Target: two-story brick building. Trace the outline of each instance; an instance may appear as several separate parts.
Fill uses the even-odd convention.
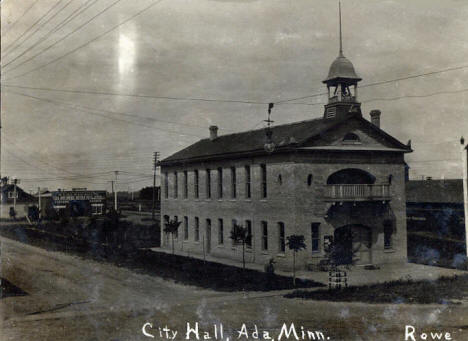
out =
[[[361,79],[356,75],[353,65],[341,52],[332,64],[328,76],[324,81],[328,89],[328,102],[325,106],[323,117],[274,127],[218,136],[217,127],[211,126],[209,136],[161,161],[162,183],[161,209],[162,227],[165,219],[177,217],[182,223],[175,242],[176,250],[189,254],[208,254],[214,257],[242,260],[242,247],[233,245],[229,234],[235,221],[251,230],[252,239],[247,248],[246,261],[264,264],[271,258],[275,258],[277,266],[290,269],[292,254],[285,245],[287,235],[298,234],[305,236],[307,250],[299,253],[299,264],[303,267],[317,263],[324,258],[323,242],[326,236],[332,236],[345,252],[344,262],[350,262],[354,258],[355,264],[376,264],[406,261],[405,169],[404,154],[411,151],[410,146],[403,144],[380,129],[380,110],[370,111],[371,122],[363,118],[357,95],[358,83]],[[168,236],[162,232],[163,247],[171,248]]]

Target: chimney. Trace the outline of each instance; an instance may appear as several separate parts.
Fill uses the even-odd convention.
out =
[[[210,140],[212,141],[214,140],[219,136],[217,135],[218,127],[213,125],[209,127],[210,135]]]
[[[371,123],[377,127],[380,128],[380,121],[381,111],[379,110],[371,110],[370,115],[371,119]]]

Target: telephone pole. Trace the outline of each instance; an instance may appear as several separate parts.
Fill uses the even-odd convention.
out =
[[[117,206],[117,192],[118,194],[117,183],[118,171],[114,171],[115,177],[115,182],[114,199],[114,208],[117,213],[118,204]]]
[[[462,146],[463,177],[463,182],[464,214],[465,232],[466,248],[466,252],[468,256],[468,142],[465,146],[465,141],[463,137],[461,137],[460,142]]]
[[[152,201],[152,220],[155,220],[155,213],[156,195],[156,173],[157,165],[159,157],[159,152],[154,152],[153,157],[153,182]]]

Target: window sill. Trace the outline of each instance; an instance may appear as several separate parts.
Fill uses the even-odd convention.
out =
[[[386,248],[385,250],[384,248],[384,253],[392,253],[396,252],[396,250],[392,248]]]
[[[269,252],[266,250],[264,250],[260,253],[263,255],[269,255]]]
[[[224,244],[219,244],[218,243],[217,248],[223,248],[224,249],[225,248]]]
[[[286,257],[285,253],[279,253],[278,252],[277,257],[284,258]]]

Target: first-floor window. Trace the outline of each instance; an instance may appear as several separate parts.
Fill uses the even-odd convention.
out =
[[[250,220],[246,220],[245,223],[247,231],[247,235],[249,236],[246,241],[246,245],[248,248],[252,248],[252,241],[253,237],[252,232],[252,224]]]
[[[195,217],[194,235],[194,239],[195,241],[199,241],[199,218],[197,217]]]
[[[319,231],[320,223],[312,223],[311,226],[311,248],[312,252],[317,252],[319,251],[320,239],[320,235]]]
[[[188,240],[189,234],[189,227],[188,218],[186,215],[184,218],[184,240]]]
[[[283,222],[279,222],[278,224],[278,228],[279,246],[279,252],[284,253],[285,251],[285,226]]]
[[[224,232],[223,219],[218,219],[218,244],[224,244]]]
[[[393,247],[392,236],[394,231],[393,230],[393,226],[392,222],[388,221],[384,223],[384,248],[386,249],[390,249]]]
[[[176,240],[177,238],[178,240],[178,229],[176,229],[175,232],[174,236]],[[174,216],[174,219],[177,223],[178,219],[178,216]]]
[[[262,221],[261,223],[262,233],[262,250],[268,250],[268,226],[266,221]]]

